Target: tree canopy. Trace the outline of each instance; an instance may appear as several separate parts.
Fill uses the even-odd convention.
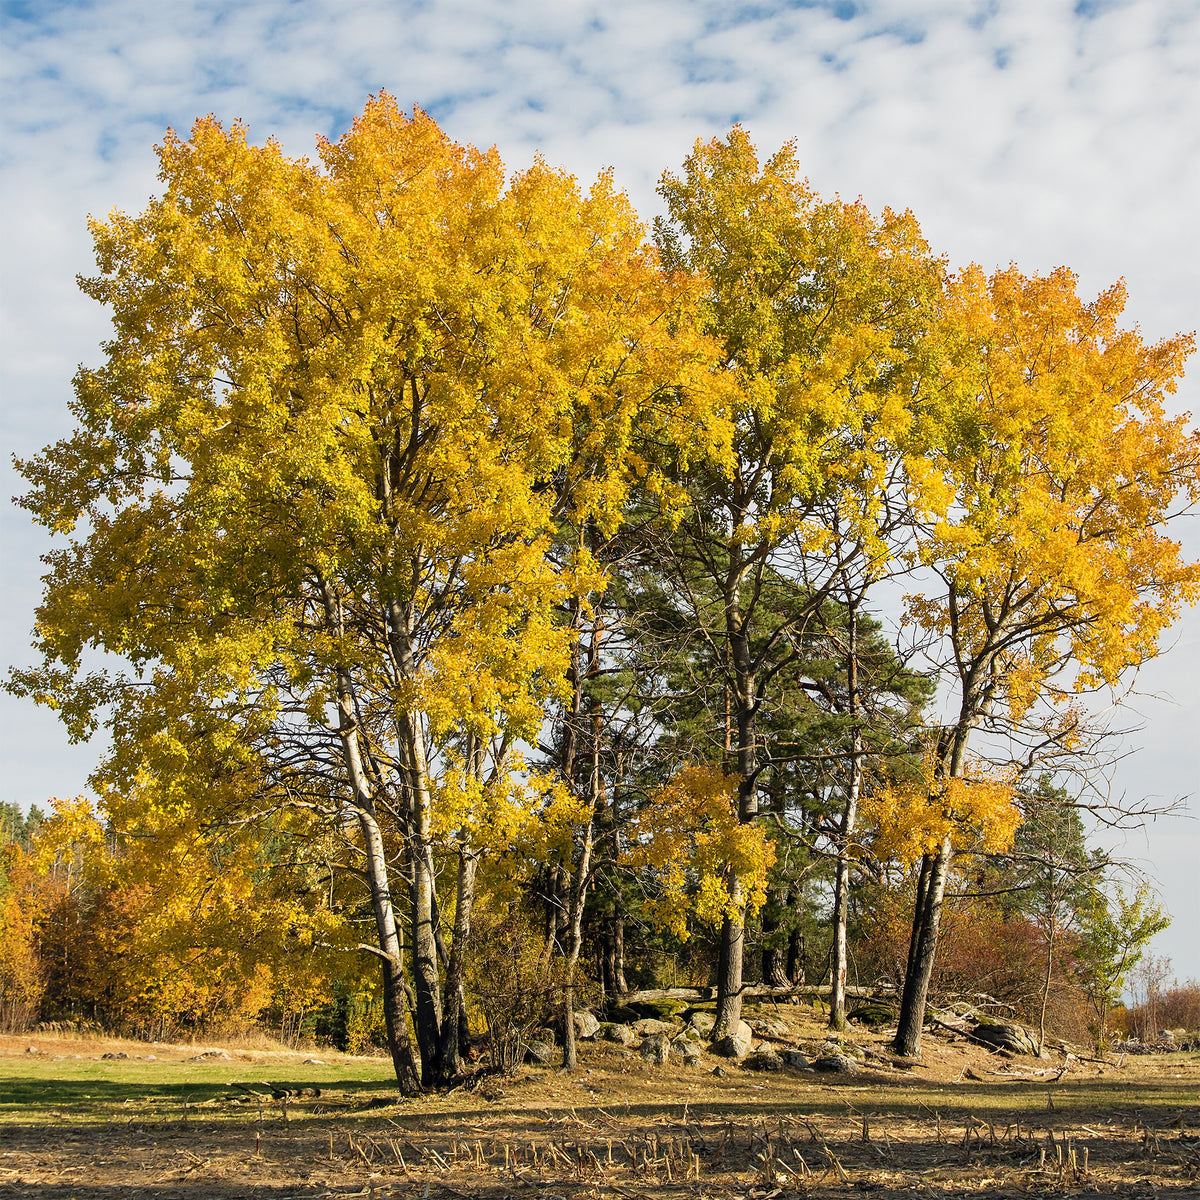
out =
[[[98,272],[80,284],[112,317],[102,363],[76,374],[73,435],[19,465],[31,488],[19,503],[56,536],[36,625],[38,665],[12,672],[9,689],[55,707],[76,739],[107,725],[113,746],[95,777],[112,834],[225,857],[232,877],[194,905],[230,913],[282,846],[358,890],[358,941],[327,912],[286,919],[316,940],[376,957],[396,1075],[406,1091],[455,1077],[469,1048],[469,950],[478,891],[495,907],[546,889],[546,962],[561,949],[567,1025],[592,886],[603,871],[606,920],[617,921],[628,879],[652,890],[645,910],[681,939],[698,921],[720,924],[718,1034],[737,1026],[745,929],[770,892],[776,911],[797,893],[792,858],[832,863],[834,1020],[842,1019],[850,893],[862,871],[921,860],[905,1013],[916,1037],[953,853],[1004,850],[1021,818],[1017,783],[1081,747],[1083,696],[1145,660],[1200,581],[1165,528],[1174,504],[1200,499],[1200,439],[1164,408],[1193,342],[1182,336],[1151,344],[1121,325],[1122,287],[1083,302],[1071,273],[948,272],[910,215],[820,198],[802,177],[792,144],[761,162],[744,129],[697,145],[679,175],[665,173],[655,244],[609,173],[587,187],[541,160],[508,175],[497,153],[454,143],[428,115],[381,95],[311,162],[207,117],[159,147],[161,192],[141,213],[92,221]],[[126,854],[124,882],[95,888],[136,909],[140,859]],[[906,626],[884,628],[880,585],[908,592]],[[1003,760],[971,736],[981,727],[1025,748]],[[293,912],[283,893],[261,896],[262,912]]]

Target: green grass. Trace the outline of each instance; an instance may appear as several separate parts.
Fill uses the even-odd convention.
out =
[[[205,1120],[219,1117],[222,1111],[244,1112],[247,1105],[257,1105],[257,1100],[238,1084],[261,1092],[270,1084],[290,1088],[319,1087],[323,1093],[319,1101],[307,1099],[295,1102],[295,1108],[353,1103],[394,1091],[394,1077],[390,1061],[357,1061],[323,1064],[228,1061],[194,1063],[72,1059],[47,1060],[33,1057],[6,1061],[0,1072],[0,1124],[85,1123],[122,1118],[174,1120],[202,1105]]]

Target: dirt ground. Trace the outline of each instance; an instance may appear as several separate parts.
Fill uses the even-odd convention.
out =
[[[143,1044],[40,1035],[0,1038],[0,1197],[92,1200],[143,1197],[231,1200],[235,1198],[542,1198],[728,1197],[749,1200],[870,1193],[875,1196],[1068,1194],[1118,1196],[1200,1194],[1200,1054],[1180,1053],[1096,1062],[1060,1051],[1048,1060],[997,1055],[945,1030],[926,1035],[921,1066],[903,1067],[868,1056],[854,1073],[759,1072],[704,1054],[700,1066],[653,1066],[619,1045],[582,1043],[579,1071],[527,1068],[515,1079],[480,1073],[453,1091],[401,1101],[389,1086],[387,1062],[338,1054]],[[816,1051],[825,1037],[816,1012],[782,1005],[771,1012],[789,1028],[774,1044]],[[846,1039],[861,1049],[884,1049],[890,1032],[855,1029]]]

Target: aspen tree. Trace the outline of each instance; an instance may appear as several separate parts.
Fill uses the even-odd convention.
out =
[[[1015,266],[988,276],[973,266],[947,283],[941,406],[943,435],[930,443],[930,463],[947,492],[941,516],[922,525],[915,550],[929,582],[909,598],[909,614],[936,642],[950,713],[932,735],[927,777],[928,822],[896,1043],[898,1054],[918,1054],[943,898],[966,800],[990,795],[995,808],[978,816],[984,826],[1005,815],[1012,798],[980,774],[971,750],[976,730],[1012,735],[1031,726],[1044,748],[1070,751],[1080,728],[1079,695],[1093,688],[1115,688],[1124,674],[1156,654],[1161,633],[1200,592],[1200,564],[1188,562],[1164,528],[1176,503],[1200,499],[1200,436],[1164,411],[1164,398],[1174,391],[1194,338],[1181,335],[1152,344],[1118,324],[1126,299],[1119,283],[1088,304],[1077,296],[1075,275],[1063,268],[1044,276],[1024,276]]]
[[[76,738],[107,722],[114,746],[98,778],[126,791],[147,771],[164,806],[202,803],[211,765],[253,777],[246,805],[305,807],[346,832],[371,899],[393,1061],[405,1092],[454,1070],[473,871],[498,807],[534,812],[543,793],[523,785],[515,743],[537,732],[547,700],[562,692],[572,633],[556,616],[566,598],[604,585],[586,552],[563,564],[548,553],[558,519],[618,521],[629,479],[654,474],[637,448],[641,437],[694,454],[721,453],[724,436],[708,374],[711,350],[695,330],[696,283],[664,275],[628,202],[605,174],[587,191],[540,160],[507,180],[498,153],[454,144],[424,112],[402,113],[387,94],[372,99],[341,140],[319,142],[319,162],[287,158],[275,142],[251,146],[244,127],[200,119],[186,140],[170,131],[159,151],[164,192],[141,213],[92,221],[99,273],[81,286],[110,310],[113,329],[102,364],[76,376],[74,435],[20,466],[32,488],[22,502],[44,526],[73,540],[52,552],[36,629],[42,665],[13,675],[10,688],[55,706]],[[446,949],[436,904],[437,859],[456,862],[458,900],[452,949]],[[412,960],[418,1066],[409,1043],[404,953]],[[90,670],[89,650],[105,650],[126,665]]]

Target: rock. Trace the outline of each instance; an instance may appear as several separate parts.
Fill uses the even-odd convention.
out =
[[[722,1066],[718,1065],[712,1069],[712,1075],[719,1077],[725,1077],[728,1073]]]
[[[305,1065],[325,1065],[324,1061],[317,1058],[308,1058],[303,1061]]]
[[[751,1070],[770,1072],[782,1071],[784,1064],[782,1058],[771,1049],[762,1049],[749,1055],[742,1061],[742,1066]]]
[[[749,1052],[751,1048],[751,1038],[743,1036],[739,1033],[724,1037],[713,1044],[712,1051],[722,1057],[738,1059],[744,1058]]]
[[[671,1049],[673,1053],[682,1057],[685,1065],[694,1066],[700,1064],[702,1047],[699,1033],[693,1027],[688,1026],[671,1039]]]
[[[576,1037],[580,1039],[589,1040],[594,1039],[600,1030],[600,1021],[589,1011],[580,1011],[573,1014]]]
[[[148,1054],[144,1056],[144,1061],[148,1062],[152,1062],[157,1061],[155,1054]]]
[[[715,1025],[715,1017],[713,1013],[700,1010],[690,1010],[684,1014],[689,1027],[695,1030],[702,1038],[708,1036]]]
[[[122,1051],[120,1052],[106,1052],[100,1057],[104,1060],[127,1060],[129,1057],[128,1053]],[[206,1056],[198,1056],[202,1058]]]
[[[687,1004],[683,1000],[667,998],[661,999],[642,999],[631,1002],[628,1006],[636,1011],[638,1018],[648,1018],[669,1022],[678,1017],[678,1014],[687,1008]]]
[[[554,1042],[542,1040],[535,1037],[527,1044],[524,1057],[526,1062],[541,1065],[548,1065],[554,1060],[556,1048]]]
[[[607,1010],[611,1023],[630,1024],[640,1019],[645,1015],[632,1005],[619,1005],[611,1007]]]
[[[897,1019],[896,1009],[883,1001],[867,1000],[858,1004],[847,1013],[848,1018],[868,1027],[873,1028],[891,1025],[895,1023]]]
[[[787,1039],[790,1035],[788,1028],[784,1023],[773,1017],[759,1017],[749,1019],[747,1023],[752,1031],[760,1037],[776,1039]]]
[[[531,1036],[531,1040],[546,1042],[553,1046],[557,1044],[557,1035],[555,1029],[548,1027],[542,1027],[534,1030]]]
[[[662,1032],[656,1032],[645,1038],[640,1047],[640,1053],[642,1058],[655,1065],[662,1065],[667,1062],[670,1052],[670,1044],[666,1034]]]
[[[621,1023],[605,1023],[600,1026],[600,1035],[604,1040],[616,1043],[627,1047],[631,1045],[635,1039],[635,1035],[629,1025]]]
[[[780,1055],[783,1065],[790,1068],[797,1069],[810,1069],[810,1060],[804,1053],[798,1050],[789,1049],[781,1052]]]
[[[817,1071],[829,1073],[853,1073],[859,1068],[854,1059],[839,1053],[832,1054],[824,1055],[814,1060],[811,1065]]]
[[[36,1055],[40,1053],[39,1047],[31,1046],[26,1047],[25,1054],[30,1055]]]
[[[977,1025],[970,1034],[974,1039],[994,1048],[1006,1049],[1015,1053],[1038,1057],[1037,1039],[1027,1028],[1013,1024],[988,1022]]]
[[[674,1034],[679,1026],[653,1018],[642,1018],[632,1023],[632,1028],[635,1033],[644,1037],[659,1034]]]

